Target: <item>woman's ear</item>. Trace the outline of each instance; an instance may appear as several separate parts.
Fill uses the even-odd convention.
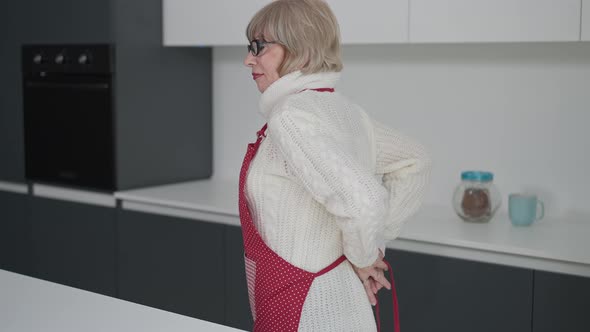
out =
[[[297,70],[299,70],[303,71],[304,69],[309,67],[310,60],[311,56],[309,53],[309,51],[306,51],[303,55],[300,63],[297,67]]]
[[[292,64],[291,61],[292,55],[285,47],[281,45],[285,51],[283,60],[280,66],[279,67],[279,73],[280,77],[282,77],[296,70],[298,70],[293,68],[289,68],[288,64]]]

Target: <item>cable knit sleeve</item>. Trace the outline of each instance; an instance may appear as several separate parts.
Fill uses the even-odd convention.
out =
[[[376,174],[383,174],[383,184],[389,192],[389,209],[387,215],[383,237],[386,241],[395,239],[401,231],[404,222],[417,211],[422,202],[431,169],[431,161],[426,152],[424,147],[411,139],[373,120],[374,133],[376,146]],[[380,249],[385,246],[385,242],[380,245]]]
[[[324,119],[320,119],[314,112],[290,108],[272,116],[268,124],[269,133],[296,177],[308,192],[331,213],[335,216],[343,235],[343,250],[350,262],[359,267],[369,266],[377,259],[378,245],[383,242],[382,236],[385,218],[388,210],[389,195],[386,189],[358,157],[347,142],[347,136],[339,131],[334,124]]]

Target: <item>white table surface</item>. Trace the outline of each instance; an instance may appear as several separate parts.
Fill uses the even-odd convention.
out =
[[[546,219],[527,227],[516,227],[511,224],[506,214],[497,214],[489,223],[477,224],[464,222],[457,217],[450,206],[423,206],[420,212],[407,222],[399,238],[389,243],[388,247],[397,249],[473,260],[585,276],[590,278],[590,220],[568,220]],[[238,189],[237,182],[212,180],[203,180],[118,192],[114,196],[123,201],[123,208],[133,210],[191,218],[203,221],[216,222],[239,226],[238,202]]]
[[[161,310],[66,286],[6,271],[0,269],[0,332],[96,332],[157,332],[189,332],[204,331],[209,332],[242,331],[236,329]]]

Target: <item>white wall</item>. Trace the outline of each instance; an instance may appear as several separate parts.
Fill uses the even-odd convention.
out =
[[[460,171],[470,169],[488,170],[495,173],[495,182],[502,194],[503,202],[502,209],[507,210],[507,194],[516,191],[533,191],[546,201],[547,215],[556,217],[573,214],[590,221],[590,158],[586,147],[590,142],[590,43],[530,43],[524,44],[399,45],[375,46],[346,46],[343,51],[345,69],[338,89],[361,105],[376,118],[415,137],[429,148],[434,164],[430,191],[426,198],[426,204],[449,205],[454,187],[460,180]],[[245,47],[219,47],[214,49],[214,178],[237,179],[246,144],[255,139],[255,133],[265,121],[257,114],[259,94],[247,68],[241,64],[246,51]]]

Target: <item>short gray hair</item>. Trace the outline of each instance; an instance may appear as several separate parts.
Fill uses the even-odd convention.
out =
[[[260,37],[268,41],[276,41],[286,49],[286,57],[278,73],[282,76],[299,69],[305,74],[320,72],[339,72],[343,67],[340,54],[340,34],[337,20],[327,3],[322,0],[275,0],[258,11],[251,20],[246,29],[246,35],[249,41]]]

